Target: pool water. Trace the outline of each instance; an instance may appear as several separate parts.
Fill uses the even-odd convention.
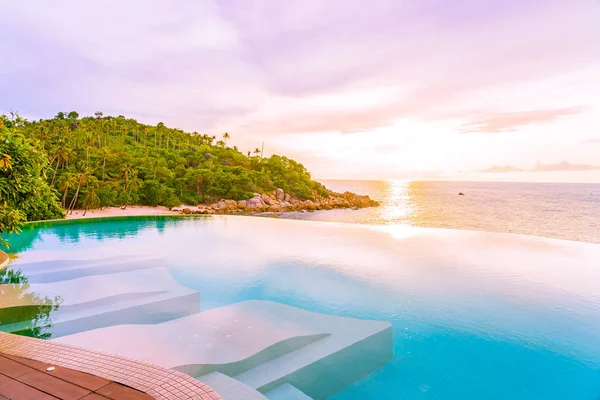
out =
[[[388,321],[392,324],[394,355],[389,362],[331,397],[338,400],[375,399],[456,399],[473,400],[490,399],[599,400],[600,391],[600,245],[514,235],[391,226],[373,226],[227,216],[204,218],[132,218],[32,225],[19,236],[8,236],[18,257],[11,268],[21,268],[23,276],[45,266],[38,260],[138,256],[162,258],[170,274],[180,285],[200,292],[200,309],[204,311],[248,300],[269,300],[320,313],[364,319]],[[40,336],[52,339],[52,328],[46,328]]]

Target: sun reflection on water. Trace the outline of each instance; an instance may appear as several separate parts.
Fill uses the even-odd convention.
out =
[[[386,189],[387,193],[385,197],[386,201],[384,205],[381,209],[381,218],[387,223],[406,222],[407,220],[414,210],[410,200],[411,200],[409,188],[409,182],[405,181],[390,181],[389,185]]]

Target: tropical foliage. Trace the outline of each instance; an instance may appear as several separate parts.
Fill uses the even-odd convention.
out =
[[[107,206],[126,207],[131,204],[174,206],[184,203],[191,205],[225,199],[239,200],[252,197],[254,192],[265,193],[279,187],[298,199],[310,199],[317,195],[328,195],[327,189],[312,179],[304,166],[288,158],[275,155],[263,159],[258,148],[252,153],[244,154],[235,147],[228,147],[229,133],[223,133],[220,138],[195,132],[189,133],[179,129],[167,128],[162,122],[153,127],[122,116],[105,116],[99,111],[92,117],[79,118],[78,112],[60,112],[52,119],[33,122],[21,121],[13,125],[18,134],[34,141],[39,152],[46,154],[49,161],[45,168],[47,182],[58,191],[63,208],[68,211],[75,209],[90,209]]]
[[[23,120],[15,116],[10,119],[4,116],[0,116],[0,233],[18,231],[20,226],[27,220],[35,220],[63,218],[64,213],[58,201],[56,192],[50,188],[45,178],[45,172],[48,166],[48,161],[44,153],[37,150],[30,140],[16,131],[24,124]],[[0,237],[0,245],[8,247],[6,241]]]

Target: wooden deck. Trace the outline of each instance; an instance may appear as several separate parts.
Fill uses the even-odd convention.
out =
[[[125,388],[131,388],[138,391],[138,395],[146,393],[146,397],[132,397],[131,400],[144,399],[169,400],[222,400],[220,396],[206,384],[180,372],[113,354],[100,352],[74,346],[0,332],[0,353],[6,366],[0,370],[0,393],[11,400],[44,399],[79,399],[94,400],[111,399],[128,400],[124,393],[116,391]],[[60,397],[60,393],[48,395],[46,390],[46,397],[26,397],[22,394],[14,395],[7,395],[9,382],[16,387],[28,386],[41,392],[53,384],[75,390],[72,385],[85,391],[78,390],[73,394]],[[109,383],[99,388],[95,394],[96,388],[81,386],[81,381],[69,382],[66,376],[77,377],[73,379],[98,377]],[[36,379],[41,379],[45,386],[37,388]],[[26,366],[24,375],[17,374]],[[49,367],[55,367],[54,371],[45,371]],[[62,377],[56,374],[64,373]],[[4,400],[0,395],[0,400]]]
[[[54,400],[58,399],[71,400],[81,399],[90,400],[106,400],[110,399],[131,400],[151,400],[153,397],[134,389],[94,375],[21,357],[0,353],[0,400]]]

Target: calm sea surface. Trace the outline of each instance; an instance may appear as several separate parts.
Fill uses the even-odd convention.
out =
[[[284,218],[357,223],[364,224],[400,224],[414,226],[474,230],[522,234],[596,243],[600,243],[600,184],[527,183],[473,182],[420,182],[323,180],[324,185],[334,190],[342,192],[347,190],[361,194],[367,194],[381,203],[381,207],[356,210],[337,210],[308,213],[286,213]],[[465,196],[458,196],[461,191]]]

